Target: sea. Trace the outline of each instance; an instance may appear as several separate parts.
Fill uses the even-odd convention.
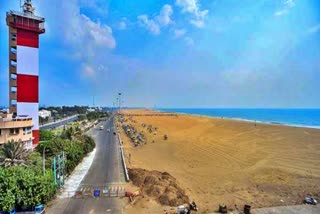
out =
[[[221,118],[227,118],[248,121],[254,121],[260,123],[276,124],[292,126],[301,127],[315,128],[320,129],[320,109],[283,109],[285,108],[277,109],[274,108],[270,109],[266,109],[258,108],[260,109],[252,108],[159,108],[155,110],[157,110],[165,112],[186,114],[206,116]]]

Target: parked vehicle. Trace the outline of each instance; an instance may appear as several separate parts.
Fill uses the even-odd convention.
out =
[[[178,214],[190,214],[191,212],[189,208],[183,205],[179,205],[181,206],[178,206],[177,211]]]
[[[41,205],[26,209],[26,210],[21,211],[17,211],[14,209],[9,212],[1,211],[0,210],[0,214],[44,214],[45,212],[45,205],[41,204]]]
[[[99,130],[103,130],[104,128],[105,127],[101,126],[100,125]]]
[[[309,197],[305,197],[304,202],[306,204],[317,205],[317,200],[315,198]]]

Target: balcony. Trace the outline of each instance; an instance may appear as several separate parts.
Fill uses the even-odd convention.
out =
[[[33,15],[30,15],[15,11],[9,11],[11,12],[7,12],[7,25],[12,27],[17,28],[23,29],[36,32],[40,34],[44,33],[45,31],[44,24],[45,20],[44,18]]]
[[[17,60],[17,56],[16,53],[12,52],[10,52],[10,60],[16,61]]]
[[[10,94],[10,100],[17,100],[17,92],[15,91],[11,91]]]
[[[17,80],[12,78],[10,80],[10,87],[17,87]]]
[[[10,109],[11,114],[12,113],[16,113],[17,111],[17,105],[15,104],[11,104]]]
[[[12,74],[16,74],[17,73],[17,69],[15,65],[10,65],[10,73]]]

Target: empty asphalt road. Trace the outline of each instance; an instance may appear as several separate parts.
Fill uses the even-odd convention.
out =
[[[86,187],[104,186],[110,183],[124,183],[125,181],[124,172],[121,161],[120,148],[117,136],[113,134],[114,129],[113,125],[114,119],[113,118],[100,123],[95,128],[91,129],[89,133],[94,139],[96,143],[96,153],[92,164],[86,175],[82,181],[79,188]],[[58,199],[54,201],[53,205],[48,208],[46,213],[53,214],[63,213],[67,214],[78,213],[76,214],[115,213],[123,213],[122,206],[123,208],[122,202],[119,198],[113,197],[100,197],[96,198],[72,199]],[[99,126],[104,126],[104,130],[99,130]],[[106,131],[110,128],[110,132]]]

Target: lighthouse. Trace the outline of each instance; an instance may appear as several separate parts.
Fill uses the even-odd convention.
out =
[[[45,33],[44,23],[46,19],[35,15],[35,10],[32,4],[31,0],[24,0],[21,11],[9,11],[6,15],[6,21],[9,28],[9,108],[11,113],[16,116],[25,116],[32,117],[32,124],[33,146],[36,146],[39,142],[39,118],[38,114],[39,108],[39,35]]]

